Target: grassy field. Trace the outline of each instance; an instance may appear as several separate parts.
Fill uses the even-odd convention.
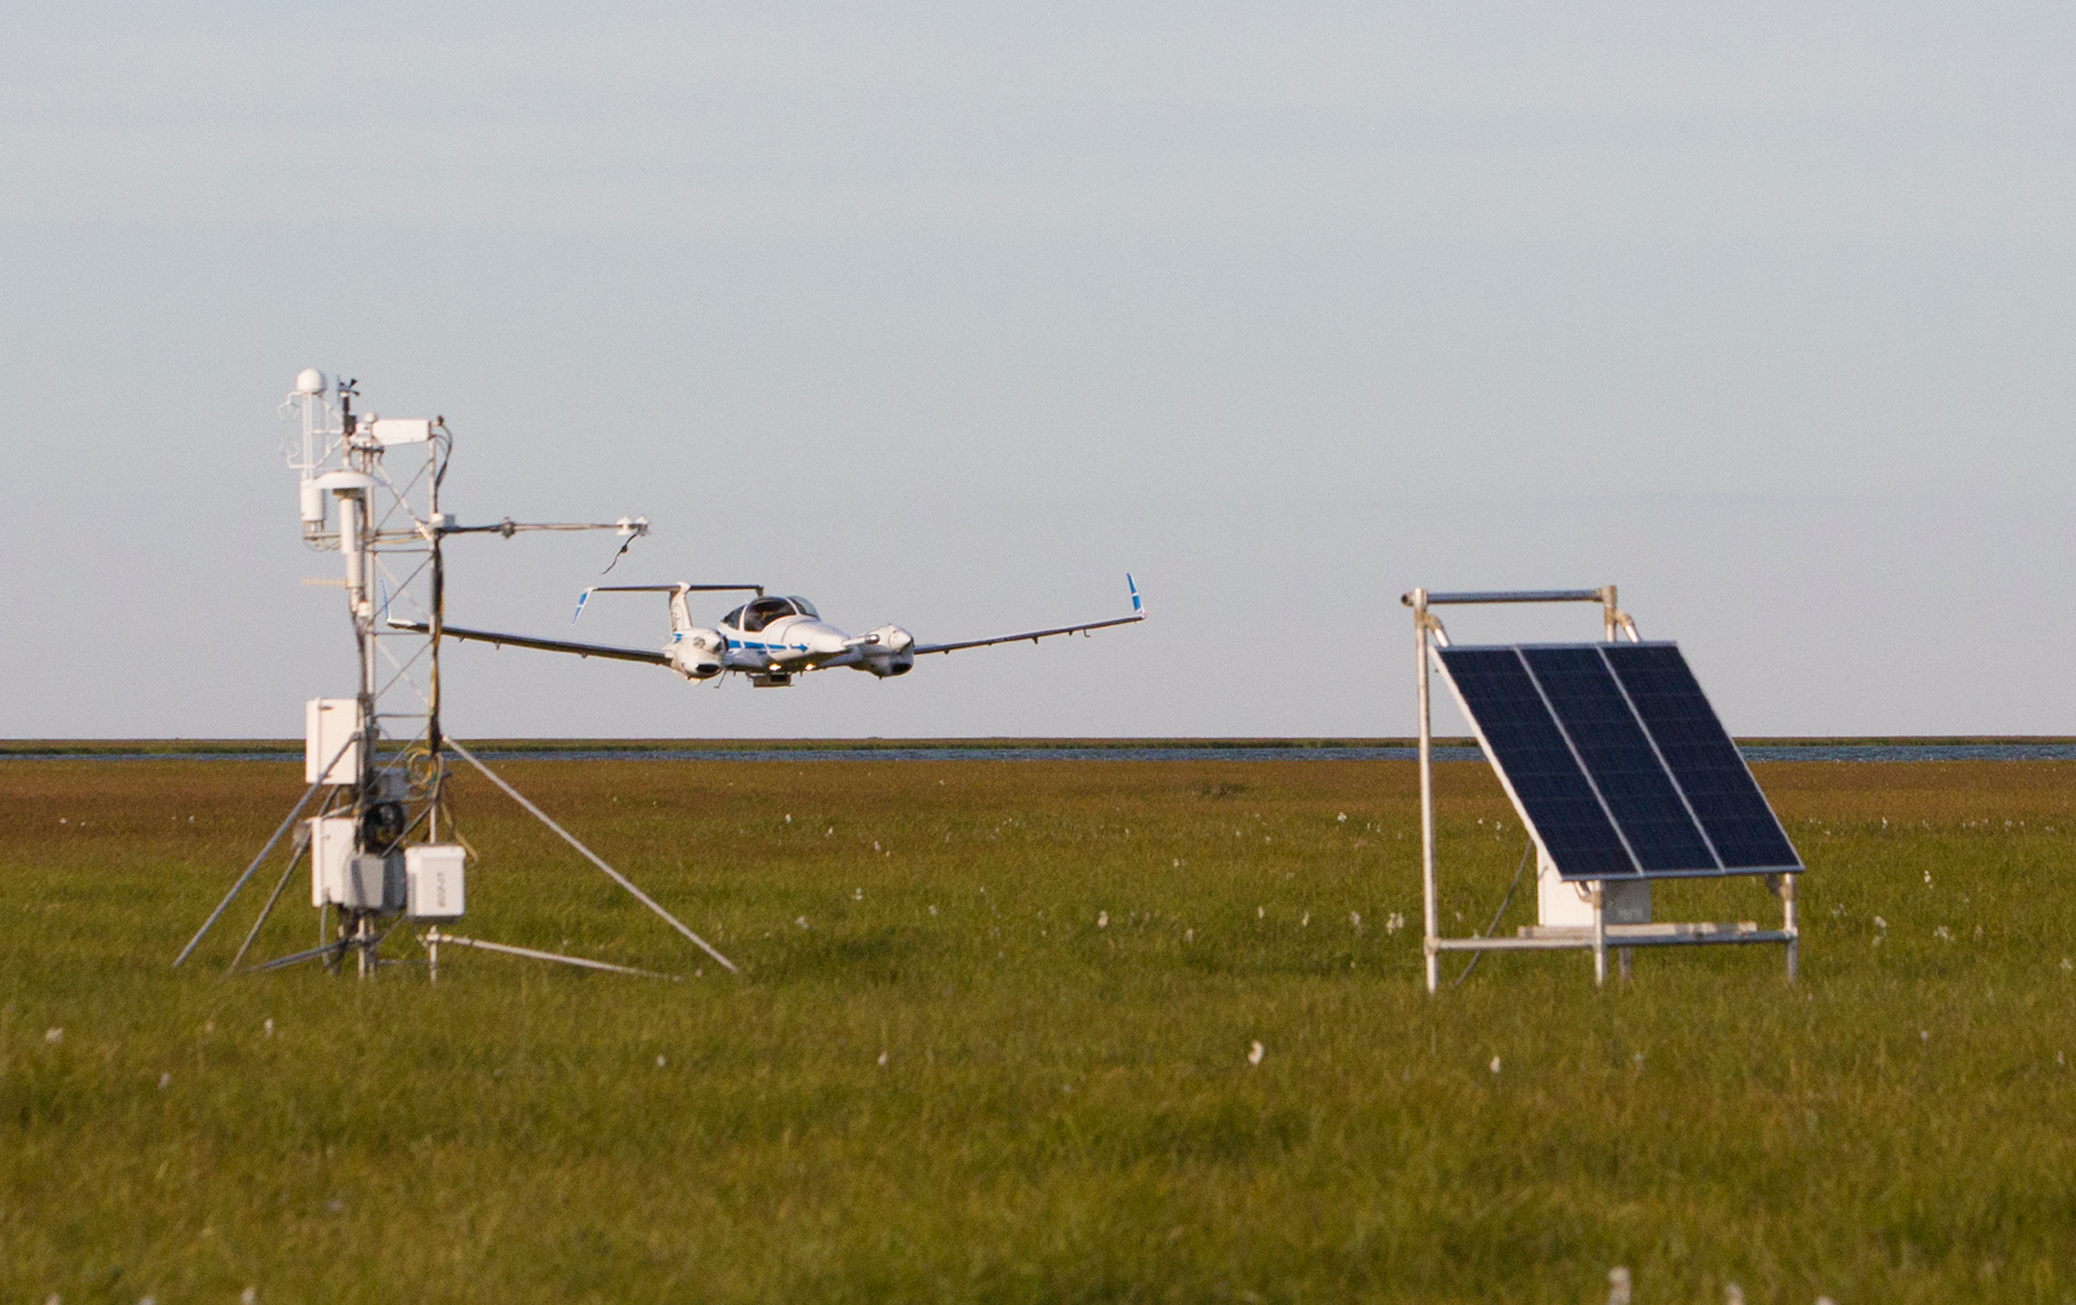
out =
[[[226,981],[220,973],[258,902],[250,896],[182,973],[167,963],[300,790],[293,763],[0,761],[0,1302],[205,1301],[434,1301],[935,1300],[1604,1301],[1611,1265],[1632,1270],[1637,1302],[1790,1301],[2076,1301],[2076,876],[2076,766],[2054,763],[1768,765],[1760,773],[1807,861],[1802,985],[1786,985],[1777,947],[1639,953],[1634,982],[1595,991],[1585,955],[1487,958],[1461,988],[1421,991],[1415,772],[1404,763],[509,763],[506,775],[744,966],[726,977],[473,775],[456,781],[461,829],[478,850],[465,933],[684,972],[681,984],[582,973],[489,954],[444,951],[438,986],[408,965],[361,984],[308,968]],[[1447,922],[1460,933],[1489,920],[1521,856],[1523,835],[1483,766],[1441,768]],[[1661,918],[1770,918],[1756,883],[1661,887]],[[300,881],[260,942],[263,956],[314,945],[317,924]],[[1532,885],[1502,927],[1533,919]]]

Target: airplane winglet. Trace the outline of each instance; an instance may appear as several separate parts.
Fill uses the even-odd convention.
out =
[[[591,588],[586,588],[580,593],[572,619],[572,624],[576,624],[579,620],[590,595],[594,590]]]
[[[1130,594],[1132,607],[1134,614],[1140,616],[1144,615],[1143,603],[1135,582],[1131,574],[1127,572],[1127,581]]]

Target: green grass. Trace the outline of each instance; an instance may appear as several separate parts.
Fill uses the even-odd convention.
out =
[[[461,829],[478,851],[464,933],[685,972],[673,985],[444,949],[438,986],[407,965],[364,984],[305,969],[226,981],[219,974],[268,885],[258,883],[183,973],[167,963],[297,794],[299,767],[263,763],[0,761],[0,1301],[226,1301],[255,1286],[261,1301],[1104,1300],[1605,1300],[1608,1267],[1628,1265],[1644,1301],[1718,1301],[1733,1280],[1756,1302],[2076,1300],[2075,975],[2076,766],[2053,763],[1766,766],[1760,773],[1807,861],[1802,985],[1786,986],[1778,947],[1639,952],[1634,982],[1595,991],[1585,955],[1488,957],[1460,989],[1422,992],[1414,771],[1406,763],[510,763],[507,776],[745,967],[728,978],[472,775],[456,781]],[[1487,921],[1520,857],[1522,833],[1482,766],[1442,767],[1444,919],[1458,933]],[[1771,918],[1757,884],[1661,885],[1660,918]],[[260,942],[263,956],[313,945],[317,922],[298,880]],[[1533,919],[1532,889],[1517,896],[1506,926]]]

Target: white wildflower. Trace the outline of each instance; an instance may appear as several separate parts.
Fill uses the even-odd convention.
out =
[[[171,1076],[170,1072],[162,1072],[158,1079],[158,1087],[162,1090],[169,1087],[171,1080]]]
[[[1109,922],[1109,918],[1107,910],[1099,911],[1095,926],[1099,929],[1106,929]]]
[[[883,1068],[887,1066],[889,1062],[889,1052],[883,1049],[879,1054],[877,1058],[877,1065]]]
[[[60,1044],[64,1041],[65,1031],[62,1027],[54,1027],[47,1029],[45,1035],[46,1044]]]
[[[1337,819],[1339,823],[1345,823],[1348,819],[1347,813],[1343,812],[1338,815]]]
[[[1491,1073],[1497,1075],[1501,1073],[1502,1067],[1502,1061],[1500,1057],[1496,1056],[1491,1060],[1489,1067]]]
[[[1725,1305],[1745,1305],[1745,1296],[1740,1286],[1736,1282],[1726,1284],[1724,1295]]]
[[[796,917],[795,923],[798,928],[802,930],[808,930],[810,926],[805,916]]]
[[[275,1032],[275,1021],[270,1017],[263,1022],[263,1036],[267,1038],[273,1037]]]
[[[1251,1042],[1247,1057],[1248,1063],[1252,1066],[1258,1066],[1261,1062],[1265,1053],[1263,1045],[1260,1041],[1256,1040]]]
[[[1631,1273],[1625,1266],[1617,1266],[1610,1269],[1608,1275],[1609,1286],[1608,1305],[1631,1305]]]
[[[667,1061],[665,1054],[658,1054],[655,1059],[655,1066],[660,1069],[666,1067]]]

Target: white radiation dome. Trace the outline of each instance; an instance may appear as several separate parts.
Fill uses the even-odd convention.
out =
[[[326,378],[322,372],[314,368],[305,368],[296,379],[296,392],[305,395],[315,395],[323,393],[326,388]]]

